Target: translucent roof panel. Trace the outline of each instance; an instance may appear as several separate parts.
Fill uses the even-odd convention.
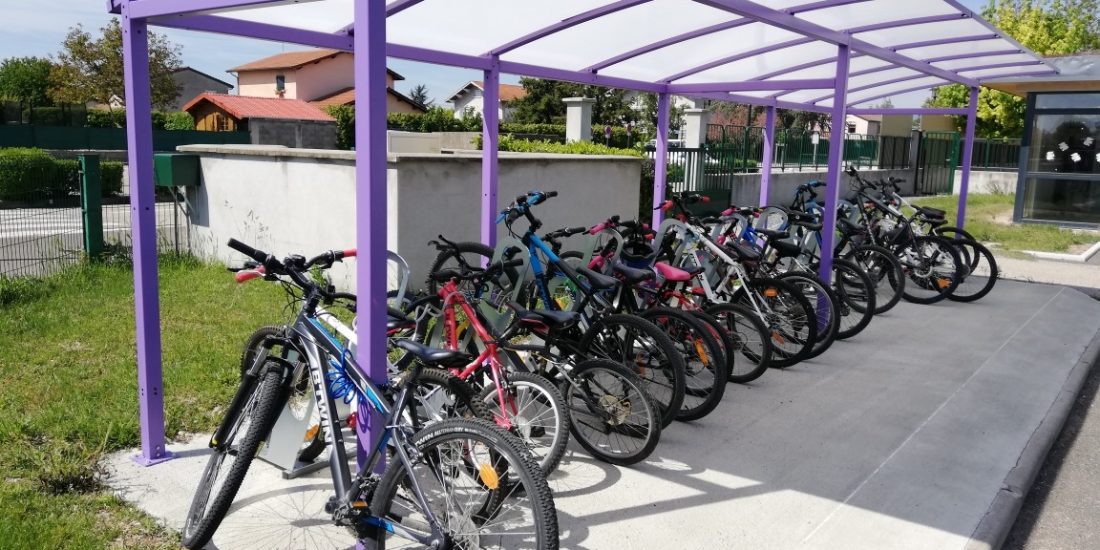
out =
[[[837,41],[851,45],[850,82],[852,101],[898,90],[953,81],[973,85],[981,78],[1019,72],[1040,72],[1045,68],[1034,55],[954,0],[745,0],[734,2],[705,0],[387,0],[387,39],[391,54],[416,61],[439,62],[482,69],[499,59],[501,71],[589,82],[605,77],[616,85],[653,90],[670,83],[669,92],[678,93],[677,88],[712,91],[703,85],[726,86],[739,95],[767,98],[783,91],[782,100],[808,101],[828,95],[828,90],[757,90],[739,93],[731,83],[774,80],[829,79],[836,67]],[[323,33],[352,33],[354,0],[275,1],[266,6],[205,11],[201,14]],[[254,36],[279,40],[284,36],[268,27],[250,30]],[[326,45],[333,41],[287,32],[301,42]],[[186,16],[172,15],[151,21],[190,28],[178,22]],[[142,5],[154,11],[158,0],[143,0]]]
[[[917,79],[880,86],[875,88],[848,94],[847,99],[849,104],[857,104],[865,101],[869,101],[886,94],[901,93],[910,90],[914,90],[926,88],[930,89],[950,82],[944,79],[936,77],[925,77]]]

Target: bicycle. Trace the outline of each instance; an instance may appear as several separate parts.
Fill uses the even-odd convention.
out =
[[[286,338],[269,337],[245,374],[226,415],[209,442],[213,450],[184,523],[183,545],[198,549],[208,542],[227,512],[262,441],[268,437],[297,368],[307,369],[319,407],[321,432],[331,451],[329,461],[335,493],[326,508],[336,524],[347,528],[366,548],[384,549],[388,537],[400,537],[430,548],[450,548],[483,539],[507,543],[507,547],[558,548],[557,520],[552,495],[538,466],[519,440],[484,421],[468,419],[440,420],[415,431],[407,417],[411,388],[425,365],[446,365],[458,359],[458,352],[434,349],[406,340],[396,344],[418,357],[414,367],[380,388],[367,378],[347,349],[334,339],[316,317],[320,305],[331,297],[328,289],[310,280],[310,268],[326,269],[336,262],[355,255],[355,251],[328,251],[308,260],[295,254],[282,260],[231,238],[229,246],[254,260],[258,267],[238,273],[238,280],[257,278],[283,282],[289,293],[299,289],[301,306]],[[380,424],[371,419],[374,426],[384,426],[372,441],[362,443],[371,450],[353,478],[336,411],[336,401],[324,379],[330,359],[336,361],[356,395],[359,426],[377,412],[385,421]],[[267,352],[277,344],[303,350],[308,360],[296,366]],[[389,459],[381,476],[375,473],[388,454]]]

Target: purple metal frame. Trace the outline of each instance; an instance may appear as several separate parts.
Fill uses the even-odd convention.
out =
[[[957,210],[957,227],[964,228],[969,183],[971,171],[975,136],[976,132],[977,112],[979,93],[979,87],[972,87],[970,90],[966,129],[962,163],[962,169]]]
[[[828,284],[831,280],[831,275],[836,222],[844,146],[843,141],[843,132],[841,138],[830,140],[828,151],[828,170],[825,196],[822,202],[823,210],[823,224],[820,254],[819,276]],[[831,115],[832,128],[841,128],[846,121],[847,85],[850,62],[850,47],[842,44],[838,46],[835,99]]]
[[[148,466],[173,458],[165,444],[162,364],[155,209],[153,177],[152,125],[150,105],[148,35],[146,22],[130,15],[132,5],[127,1],[122,7],[123,53],[128,62],[124,68],[124,86],[128,107],[126,111],[133,253],[137,369],[142,442],[141,453],[133,458],[140,464]]]
[[[598,17],[640,5],[650,0],[617,0],[535,31],[478,56],[386,43],[386,17],[418,5],[424,0],[360,1],[354,3],[355,22],[335,34],[232,19],[214,12],[312,1],[308,0],[107,0],[108,10],[123,16],[131,206],[134,219],[134,263],[137,352],[142,438],[141,463],[151,464],[171,457],[165,448],[157,273],[152,188],[152,156],[146,28],[148,24],[358,52],[355,62],[355,87],[366,90],[384,90],[386,56],[482,70],[487,84],[482,179],[482,239],[493,243],[498,176],[497,155],[497,85],[501,72],[659,93],[654,208],[663,202],[666,180],[670,92],[767,107],[765,167],[762,172],[761,204],[767,203],[776,107],[830,113],[836,122],[846,114],[968,114],[967,147],[964,153],[959,225],[964,215],[976,119],[977,87],[982,80],[1051,73],[1054,69],[1009,73],[976,78],[961,76],[963,72],[1029,65],[1033,62],[1003,63],[949,70],[931,65],[939,61],[1032,52],[1010,39],[955,0],[944,0],[962,13],[879,23],[845,30],[827,29],[794,15],[870,0],[819,0],[777,11],[751,0],[694,0],[734,15],[735,19],[668,37],[609,58],[578,71],[531,65],[499,59],[499,55]],[[752,51],[759,53],[820,40],[838,45],[838,56],[804,63],[740,82],[671,84],[600,75],[602,69],[677,43],[757,22],[792,31],[805,37]],[[385,94],[367,92],[357,103],[357,241],[359,252],[357,279],[360,294],[369,297],[370,305],[361,318],[360,364],[368,365],[368,375],[379,381],[384,377],[385,340],[381,327],[384,306],[386,225]],[[848,92],[868,89],[864,86],[848,89],[848,78],[894,68],[902,67],[972,87],[969,109],[847,109]],[[856,33],[972,17],[990,29],[988,33],[880,47],[855,38]],[[979,41],[1001,37],[1017,48],[946,55],[922,60],[904,55],[902,50]],[[831,107],[777,99],[792,89],[834,88],[835,104]],[[842,147],[830,147],[826,205],[835,205],[839,184]],[[836,61],[837,78],[771,80],[782,75]],[[751,56],[743,52],[672,76],[670,81]],[[870,55],[888,64],[854,73],[850,72],[850,59]],[[826,208],[823,249],[831,249],[836,209]],[[861,99],[857,103],[939,85],[932,84]],[[822,254],[822,276],[829,277],[831,254]],[[732,93],[777,90],[775,94],[763,97]],[[662,212],[654,211],[653,222],[659,224]],[[366,430],[376,422],[360,422]]]
[[[380,385],[387,381],[386,343],[387,233],[387,191],[386,98],[384,93],[364,93],[356,100],[356,241],[358,254],[356,269],[357,295],[369,299],[369,308],[359,308],[357,362],[364,367],[366,376]],[[386,43],[385,3],[381,2],[355,2],[354,18],[358,31],[354,35],[354,45],[357,52],[354,61],[354,83],[358,90],[386,90],[387,75],[385,49],[381,45]],[[360,403],[356,428],[359,442],[357,454],[361,468],[366,455],[366,445],[383,429],[381,416],[372,412],[366,403]]]
[[[497,206],[498,180],[499,94],[499,69],[495,68],[484,71],[483,110],[482,174],[480,235],[481,242],[495,248],[496,242],[495,216]]]
[[[657,108],[657,130],[655,154],[655,167],[653,189],[653,210],[651,225],[654,229],[658,228],[663,218],[663,213],[659,208],[665,200],[665,193],[667,182],[667,160],[670,106],[670,95],[662,92],[658,95]]]
[[[767,206],[769,197],[771,175],[775,143],[776,108],[772,106],[767,106],[765,112],[765,126],[763,136],[763,153],[761,167],[761,176],[758,206]]]

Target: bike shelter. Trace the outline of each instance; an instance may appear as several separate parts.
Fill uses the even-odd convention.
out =
[[[847,114],[943,114],[967,116],[958,226],[964,217],[975,129],[978,88],[984,80],[1057,73],[1032,53],[955,0],[900,2],[887,0],[572,0],[550,3],[534,0],[388,0],[107,0],[107,10],[122,16],[129,177],[131,183],[137,355],[142,445],[137,461],[148,466],[172,458],[165,443],[155,221],[147,27],[158,26],[245,37],[353,52],[356,89],[356,197],[357,293],[365,298],[359,312],[359,362],[377,382],[385,378],[386,249],[386,57],[484,71],[484,135],[480,240],[497,246],[494,218],[499,208],[497,163],[499,84],[501,72],[657,93],[657,151],[653,198],[655,208],[664,201],[671,95],[748,103],[766,108],[765,162],[762,168],[761,197],[768,197],[777,108],[816,111],[842,122]],[[860,107],[882,98],[954,83],[970,88],[969,108],[948,109]],[[843,147],[829,147],[826,206],[835,206],[841,184]],[[822,249],[831,249],[837,209],[825,208]],[[359,421],[360,439],[369,439],[372,421]],[[821,261],[823,278],[832,272],[828,253]],[[660,226],[660,210],[654,212],[653,226]]]

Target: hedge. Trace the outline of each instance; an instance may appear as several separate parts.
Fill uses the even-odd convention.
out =
[[[597,155],[617,155],[637,157],[643,157],[643,152],[637,149],[615,148],[591,142],[581,142],[561,143],[546,141],[534,141],[515,139],[508,136],[500,136],[498,150],[515,152],[564,154]],[[474,142],[479,150],[482,145],[480,135]]]
[[[151,114],[153,130],[194,130],[194,121],[191,115],[182,111],[173,112],[153,111]],[[101,109],[88,109],[86,126],[98,128],[126,128],[126,109],[115,109],[111,110]]]
[[[41,198],[45,195],[68,194],[79,192],[79,161],[56,159],[39,149],[13,148],[0,149],[0,200],[25,200]],[[107,196],[122,192],[123,163],[107,161],[100,164],[102,195]]]

